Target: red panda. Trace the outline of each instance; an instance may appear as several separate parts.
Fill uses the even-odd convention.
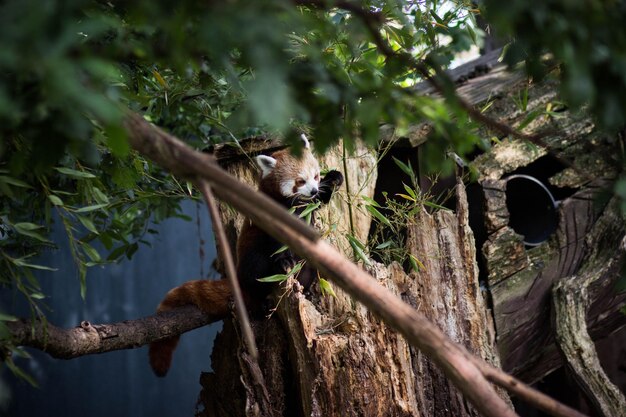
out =
[[[328,203],[333,193],[343,182],[343,175],[337,171],[329,171],[324,178],[320,180],[320,168],[318,162],[311,152],[309,141],[302,135],[304,147],[301,157],[297,158],[287,150],[277,151],[270,156],[260,155],[256,157],[256,162],[261,170],[259,190],[287,208],[295,208],[296,215],[303,211],[307,203],[314,202]],[[301,259],[289,250],[276,253],[283,245],[247,219],[242,228],[237,243],[237,273],[245,300],[251,309],[256,311],[273,289],[275,285],[259,282],[257,279],[272,275],[285,273]],[[228,282],[224,279],[215,281],[203,280],[189,281],[169,291],[157,308],[157,312],[167,311],[180,306],[194,304],[217,321],[228,317],[231,292]],[[157,376],[165,376],[170,366],[173,354],[180,336],[176,336],[151,343],[149,349],[149,356],[151,367]],[[312,284],[316,271],[305,267],[298,273],[298,280],[306,289]]]

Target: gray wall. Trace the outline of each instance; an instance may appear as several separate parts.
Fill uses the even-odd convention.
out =
[[[29,360],[20,359],[16,362],[39,381],[40,388],[33,388],[26,383],[15,379],[9,371],[4,368],[0,388],[0,399],[10,393],[10,404],[0,408],[0,415],[25,417],[62,416],[72,417],[127,416],[192,416],[200,387],[198,380],[201,371],[210,370],[210,354],[215,333],[221,329],[221,323],[183,334],[168,377],[155,378],[148,364],[147,347],[83,357],[67,361],[54,359],[37,351],[29,350],[33,357]],[[141,245],[131,261],[126,260],[118,264],[89,270],[87,278],[87,295],[84,301],[80,297],[78,280],[66,242],[67,238],[61,230],[56,233],[56,240],[64,243],[60,250],[46,254],[41,262],[56,267],[58,271],[39,274],[44,293],[48,295],[47,303],[51,310],[48,314],[49,321],[57,326],[74,327],[84,319],[94,323],[114,322],[153,314],[158,303],[169,289],[187,280],[199,278],[203,269],[204,276],[216,274],[210,267],[215,255],[211,226],[204,207],[192,202],[184,202],[184,213],[194,218],[192,222],[176,219],[170,219],[154,227],[160,234],[145,236],[152,246]],[[0,309],[11,312],[20,307],[18,297],[3,291]],[[206,240],[203,246],[205,255],[201,263],[200,254],[200,238]],[[196,222],[198,211],[200,215],[200,233]]]

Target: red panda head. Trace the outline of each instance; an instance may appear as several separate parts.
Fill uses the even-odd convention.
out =
[[[307,140],[306,136],[302,135],[302,139],[304,143],[304,148],[300,158],[295,157],[287,150],[277,151],[270,156],[260,155],[256,157],[256,161],[262,172],[260,187],[261,190],[270,195],[295,201],[298,200],[307,200],[315,197],[319,190],[320,174],[320,168],[318,162],[311,152],[309,141]]]

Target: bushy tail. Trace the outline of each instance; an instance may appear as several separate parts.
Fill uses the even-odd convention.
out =
[[[231,291],[228,282],[224,279],[216,281],[202,280],[189,281],[169,291],[157,308],[157,312],[161,312],[170,310],[174,308],[186,305],[195,305],[208,314],[216,321],[221,320],[228,316],[229,310],[228,306],[231,296]],[[166,375],[170,367],[173,353],[179,341],[179,336],[175,336],[151,343],[149,347],[149,358],[150,364],[154,372],[157,376],[162,377]]]

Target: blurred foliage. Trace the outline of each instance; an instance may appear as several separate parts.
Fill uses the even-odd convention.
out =
[[[588,106],[601,125],[612,130],[623,128],[626,123],[626,33],[623,29],[626,18],[626,3],[619,1],[591,0],[549,0],[532,4],[522,0],[506,1],[484,0],[485,17],[499,36],[509,36],[512,42],[507,48],[506,59],[511,65],[523,60],[529,74],[539,80],[555,63],[559,64],[562,96],[571,107]],[[552,63],[542,61],[542,57],[549,52],[554,59]]]
[[[34,271],[52,269],[37,262],[39,252],[56,248],[49,235],[55,221],[66,231],[79,274],[80,293],[86,293],[88,267],[133,256],[146,233],[154,232],[150,224],[171,216],[180,216],[179,201],[188,194],[187,188],[136,153],[130,151],[121,122],[128,108],[198,148],[265,133],[278,134],[292,141],[300,129],[309,129],[320,151],[344,137],[350,146],[358,136],[370,144],[377,143],[379,123],[392,122],[401,130],[418,121],[432,120],[441,139],[434,147],[444,149],[452,144],[471,149],[475,140],[442,102],[408,93],[405,87],[420,81],[413,68],[382,56],[370,41],[370,34],[364,22],[344,10],[297,7],[283,0],[214,3],[141,1],[112,2],[80,0],[52,1],[14,0],[0,4],[0,193],[0,243],[1,283],[18,289],[30,302],[34,315],[41,315],[42,294]],[[410,3],[373,1],[360,4],[367,10],[382,14],[381,31],[394,50],[410,50],[417,58],[436,55],[443,66],[481,37],[473,22],[473,15],[463,3],[440,2]]]

